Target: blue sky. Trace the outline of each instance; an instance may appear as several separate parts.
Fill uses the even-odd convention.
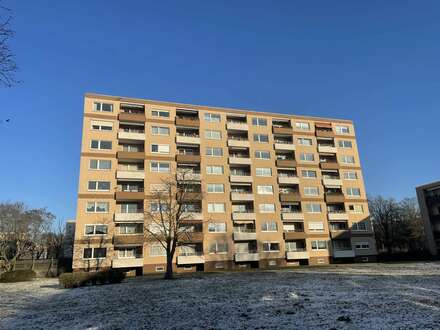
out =
[[[136,1],[13,1],[3,0],[3,4],[12,9],[15,17],[12,23],[16,33],[12,45],[20,70],[17,77],[22,82],[13,88],[0,88],[1,118],[11,118],[10,124],[0,124],[0,145],[2,150],[0,200],[22,200],[34,207],[47,207],[62,220],[75,217],[82,120],[83,93],[90,92],[276,112],[352,119],[355,123],[368,194],[401,198],[415,195],[414,186],[439,179],[440,155],[438,151],[440,108],[440,1]]]

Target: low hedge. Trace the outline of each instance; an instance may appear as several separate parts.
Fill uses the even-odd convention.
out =
[[[30,270],[17,270],[6,272],[0,275],[0,282],[5,283],[29,281],[35,278],[36,277],[36,273],[32,270],[28,269]]]
[[[125,278],[125,273],[117,270],[105,270],[107,271],[93,272],[82,272],[68,273],[64,273],[59,276],[59,283],[65,288],[74,288],[83,286],[87,285],[106,284],[113,284],[122,282]]]

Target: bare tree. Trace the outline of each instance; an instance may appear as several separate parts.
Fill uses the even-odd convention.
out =
[[[191,178],[192,174],[188,172],[179,172],[177,176],[173,175],[163,180],[159,188],[151,192],[148,198],[150,204],[145,211],[145,222],[144,229],[145,237],[147,242],[155,242],[161,245],[166,251],[166,260],[167,264],[164,279],[173,279],[173,259],[177,248],[185,241],[189,241],[193,232],[187,224],[193,220],[192,210],[188,210],[185,203],[191,200],[201,200],[202,194],[201,189],[194,189],[195,185],[191,183]]]
[[[12,18],[10,14],[11,10],[0,5],[0,83],[8,87],[10,87],[17,82],[15,78],[15,73],[17,70],[17,66],[14,60],[14,57],[11,51],[9,43],[11,38],[14,36],[14,32],[11,28],[10,25]]]
[[[31,268],[33,271],[35,264],[35,260],[39,259],[48,252],[47,238],[51,231],[52,222],[55,218],[53,214],[49,212],[45,209],[32,209],[25,212],[29,218],[28,234],[29,240],[29,252],[31,256],[32,261]]]

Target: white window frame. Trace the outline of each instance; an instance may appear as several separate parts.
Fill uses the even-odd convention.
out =
[[[225,203],[208,203],[208,213],[225,213],[226,211],[226,207]]]
[[[160,244],[151,244],[149,247],[149,256],[152,257],[161,257],[166,256],[166,249]],[[157,251],[162,253],[153,253],[153,249],[158,249]],[[156,252],[155,250],[154,252]]]
[[[278,223],[276,221],[272,220],[268,221],[264,221],[261,225],[261,232],[278,232]],[[275,229],[271,228],[273,227],[273,224],[275,224]]]
[[[227,231],[227,226],[226,222],[209,222],[208,225],[208,233],[226,233]],[[213,229],[215,230],[210,230]]]
[[[304,187],[304,195],[307,196],[319,196],[319,187]]]
[[[151,126],[151,134],[157,136],[170,136],[170,127],[164,126]],[[167,133],[162,133],[161,130],[167,130]],[[157,132],[156,133],[153,131],[157,130]]]
[[[343,179],[346,180],[357,180],[358,178],[357,172],[355,171],[347,171],[343,172]],[[354,173],[354,177],[353,175]]]
[[[311,138],[307,138],[301,137],[299,138],[297,138],[297,142],[299,145],[306,146],[313,146],[313,140]],[[304,141],[308,141],[308,143],[303,143]]]
[[[109,202],[97,201],[87,201],[86,204],[86,213],[99,213],[104,214],[109,213],[109,206],[110,208]],[[96,211],[98,203],[99,204],[106,204],[106,211],[99,211],[101,212]],[[94,203],[94,210],[92,211],[88,211],[88,204],[90,203]]]
[[[206,171],[207,175],[224,175],[224,167],[221,165],[207,165],[206,167]],[[211,171],[215,168],[217,169],[221,168],[221,173],[215,173]],[[208,169],[209,167],[209,171]],[[212,172],[209,172],[210,171]]]
[[[221,122],[221,115],[216,113],[213,113],[207,112],[205,113],[204,114],[204,120],[207,122],[217,123]]]
[[[268,253],[279,252],[280,250],[280,242],[276,241],[264,241],[262,242],[263,252]],[[276,250],[272,250],[271,248],[272,244],[276,244],[278,245],[278,249]],[[265,250],[266,245],[267,246],[269,246],[269,250]]]
[[[97,140],[93,139],[91,140],[90,141],[90,149],[93,150],[98,150],[111,151],[113,147],[113,145],[112,141],[106,140]],[[103,142],[108,142],[110,143],[110,147],[109,149],[105,148],[101,148],[103,147],[101,146]],[[95,141],[99,142],[98,143],[98,148],[94,148],[93,149],[92,144]]]
[[[341,158],[341,163],[348,164],[355,164],[355,157],[351,155],[342,155]]]
[[[257,134],[253,134],[253,141],[259,143],[269,143],[269,136],[268,134],[256,133]],[[267,139],[267,141],[264,141],[264,139]],[[261,139],[264,138],[263,140]]]
[[[257,185],[257,194],[264,195],[272,195],[274,194],[274,190],[272,185]]]
[[[206,147],[205,151],[205,155],[208,157],[223,157],[223,148],[221,147]],[[220,155],[216,155],[214,154],[214,150],[218,151],[219,150],[221,151]]]
[[[363,214],[364,212],[364,208],[362,204],[349,204],[349,207],[348,208],[350,213],[355,214]],[[350,210],[350,206],[353,206],[353,210]],[[358,211],[355,209],[357,208],[361,209]]]
[[[90,159],[89,162],[89,170],[98,171],[110,171],[112,168],[112,162],[111,160],[101,159]],[[100,165],[102,161],[106,162],[108,161],[110,165],[110,167],[108,168],[100,168]],[[97,167],[96,169],[91,167],[91,162],[96,160],[97,162]]]
[[[103,181],[93,180],[89,180],[87,183],[87,190],[89,191],[106,192],[110,191],[111,189],[111,182],[109,181]],[[101,182],[107,183],[109,184],[109,188],[107,189],[99,189],[99,183],[103,183]],[[95,182],[95,189],[90,189],[90,183],[93,183],[91,182]]]
[[[211,130],[207,129],[206,131],[205,129],[205,139],[212,140],[221,140],[222,138],[222,132],[219,130]]]
[[[348,140],[339,140],[338,143],[338,147],[342,149],[351,149],[353,148],[353,144],[352,141]]]
[[[328,250],[328,246],[327,241],[323,240],[313,240],[310,242],[311,246],[311,250],[314,251],[319,251]],[[325,245],[325,248],[323,248],[319,246],[323,241]],[[314,243],[316,247],[316,248],[313,247]]]
[[[275,204],[271,203],[261,203],[263,204],[259,204],[259,213],[275,213],[276,209]],[[269,207],[270,206],[272,207]]]
[[[368,231],[368,227],[366,223],[364,222],[353,222],[352,225],[351,229],[352,231],[361,232],[366,232]],[[361,225],[365,228],[359,228],[359,225]]]
[[[356,187],[347,187],[346,190],[347,196],[352,197],[361,197],[361,189]],[[352,192],[356,192],[354,191],[359,192],[359,194],[355,194]]]
[[[350,130],[349,126],[343,125],[336,125],[335,128],[336,133],[339,134],[350,134]]]
[[[370,242],[365,242],[366,241],[362,242],[355,242],[355,249],[360,250],[366,250],[370,249]]]
[[[309,131],[311,126],[310,123],[306,122],[295,122],[295,127],[300,130],[304,130]]]
[[[171,164],[168,162],[151,161],[150,164],[150,172],[159,173],[170,173],[171,169]],[[168,170],[165,171],[161,170],[161,166],[165,165],[165,163],[168,167]],[[157,170],[154,170],[155,166],[153,166],[153,164],[157,164]]]
[[[104,236],[108,235],[108,225],[106,224],[85,224],[84,227],[84,236]],[[102,226],[106,227],[106,232],[107,233],[103,234],[96,233],[96,227],[98,226]],[[87,234],[86,227],[88,226],[93,226],[93,233],[91,234]]]
[[[305,212],[308,213],[322,213],[322,205],[319,203],[306,203],[304,209]],[[319,208],[319,211],[315,210],[315,208],[318,204]],[[310,210],[309,208],[310,206]]]
[[[105,247],[84,247],[83,250],[82,259],[85,260],[103,260],[107,258],[107,248]],[[95,254],[95,250],[98,249],[105,249],[106,251],[106,256],[104,257],[95,258],[94,256]],[[92,257],[90,258],[84,258],[84,253],[85,249],[91,249],[92,251]]]
[[[255,157],[256,159],[265,160],[270,160],[270,155],[270,151],[260,150],[258,150],[254,152]],[[263,158],[262,155],[267,153],[267,154],[269,157],[267,158]]]
[[[268,125],[268,120],[266,118],[260,117],[252,117],[251,121],[253,126],[259,126],[263,127]]]
[[[90,124],[90,128],[92,131],[96,131],[109,132],[113,131],[113,122],[105,121],[99,121],[91,120]],[[102,127],[108,127],[111,129],[102,129]],[[98,128],[94,128],[93,126],[98,126]]]
[[[151,111],[151,115],[152,117],[163,118],[170,118],[170,111],[165,110],[153,109]],[[167,114],[166,116],[162,115],[166,113]]]
[[[315,161],[315,157],[314,153],[300,153],[300,160],[303,162],[313,162]],[[311,155],[311,159],[307,159],[310,157]]]
[[[94,102],[93,107],[93,112],[97,112],[112,113],[114,109],[114,105],[113,103],[101,102]],[[110,105],[111,109],[110,111],[106,111],[102,110],[103,104]],[[99,106],[100,109],[98,109],[98,104]]]
[[[154,143],[150,145],[150,149],[151,153],[160,154],[170,154],[170,145],[168,144],[158,144]],[[157,146],[158,151],[153,151],[153,146]]]
[[[210,193],[223,193],[225,192],[224,185],[225,184],[217,183],[208,183],[207,186],[207,192]],[[219,188],[221,189],[218,189]]]
[[[301,170],[301,176],[302,178],[311,179],[317,179],[317,171],[313,170]],[[310,175],[305,176],[304,173],[313,173],[316,175],[312,176],[308,176]]]
[[[319,221],[310,221],[312,222],[308,222],[308,230],[311,232],[323,232],[324,230],[324,223]]]
[[[271,177],[272,175],[272,170],[271,168],[261,167],[263,168],[259,167],[261,168],[256,168],[256,176],[261,177]]]

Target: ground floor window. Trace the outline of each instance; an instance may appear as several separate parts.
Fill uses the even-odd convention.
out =
[[[83,258],[86,259],[90,259],[95,258],[93,259],[105,258],[106,256],[106,248],[85,248],[83,252]]]

